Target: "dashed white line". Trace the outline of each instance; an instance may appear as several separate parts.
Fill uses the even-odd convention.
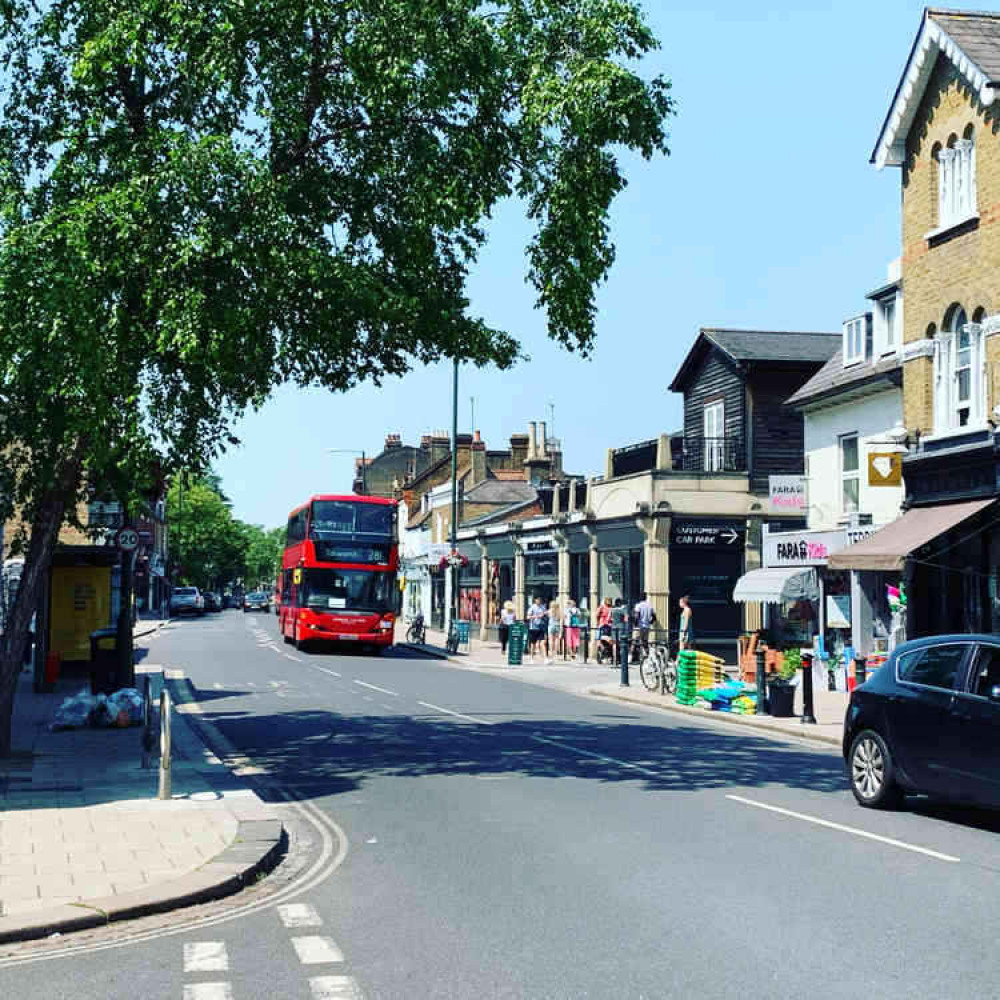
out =
[[[301,658],[291,653],[285,652],[284,654],[286,658],[294,661],[301,662]]]
[[[353,679],[353,683],[357,684],[366,688],[392,696],[399,697],[398,693],[357,679]]]
[[[225,943],[220,941],[192,942],[184,944],[184,973],[228,971],[229,965]]]
[[[354,978],[350,976],[324,976],[310,978],[309,984],[313,1000],[363,1000],[363,994]]]
[[[661,777],[660,773],[636,764],[589,751],[569,744],[541,737],[536,734],[531,736],[532,740],[567,750],[608,763],[610,763],[643,773],[655,777]]]
[[[320,671],[335,677],[340,678],[343,676],[335,671],[328,668],[323,667],[316,664],[311,664],[309,665]]]
[[[183,989],[183,1000],[233,1000],[233,992],[229,982],[206,982],[194,984],[186,984]]]
[[[483,725],[494,725],[494,722],[477,718],[455,711],[422,701],[417,701],[421,706],[452,716],[457,717]]]
[[[322,926],[322,919],[313,906],[303,903],[292,903],[277,906],[277,911],[283,924],[287,928],[294,928],[316,926]]]
[[[725,798],[756,808],[779,814],[805,822],[846,833],[931,857],[945,862],[960,863],[960,858],[922,847],[872,833],[867,831],[745,798],[740,796],[729,794]]]
[[[307,965],[327,963],[339,963],[344,961],[343,954],[332,938],[320,936],[306,936],[304,937],[293,937],[291,941],[301,963]]]

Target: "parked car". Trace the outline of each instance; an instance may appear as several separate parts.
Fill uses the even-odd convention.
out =
[[[253,592],[245,595],[244,599],[243,608],[244,612],[252,610],[260,610],[266,612],[270,610],[270,604],[269,595],[264,592]]]
[[[206,592],[203,594],[205,609],[207,611],[217,612],[222,610],[222,605],[221,600],[218,595],[213,592]]]
[[[201,615],[205,610],[205,602],[197,587],[177,587],[172,591],[170,601],[170,615],[190,614]]]
[[[918,639],[900,645],[870,679],[852,693],[845,718],[843,750],[852,791],[862,807],[889,808],[900,804],[905,792],[919,792],[933,797],[1000,807],[1000,635],[957,634]]]
[[[222,597],[222,609],[230,609],[238,606],[236,598],[231,594],[227,594]]]

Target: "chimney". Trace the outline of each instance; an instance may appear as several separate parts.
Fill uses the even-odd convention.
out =
[[[528,457],[529,447],[529,436],[526,434],[516,434],[510,436],[510,451],[512,462],[512,467],[518,470],[522,469]]]
[[[460,472],[466,466],[470,464],[470,453],[472,444],[473,436],[467,433],[459,433],[456,438],[457,467]]]
[[[545,420],[537,423],[537,440],[536,451],[537,457],[542,458],[547,456],[547,447],[546,424]]]
[[[529,423],[528,448],[527,461],[532,461],[536,458],[538,453],[537,438],[537,424],[534,420]]]
[[[481,440],[480,431],[474,430],[471,446],[471,464],[472,468],[470,486],[474,486],[483,481],[487,478],[486,451],[485,443]]]
[[[402,447],[401,438],[400,434],[387,434],[385,440],[384,450],[389,451],[394,449],[398,449]]]
[[[437,462],[450,454],[450,440],[446,431],[440,430],[435,430],[430,437],[430,444],[431,458],[432,462]]]

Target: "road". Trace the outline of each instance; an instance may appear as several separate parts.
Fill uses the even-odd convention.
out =
[[[823,747],[760,737],[710,720],[692,720],[461,669],[400,650],[382,657],[300,653],[281,643],[274,615],[228,613],[170,625],[151,648],[149,660],[184,671],[199,691],[202,720],[223,737],[217,745],[276,804],[291,795],[322,820],[312,842],[314,855],[332,830],[329,872],[280,906],[275,903],[179,933],[162,919],[143,940],[112,948],[118,928],[67,956],[9,965],[1,973],[12,995],[103,998],[120,994],[205,1000],[269,997],[386,1000],[445,998],[877,997],[980,996],[996,992],[992,903],[997,890],[997,816],[919,804],[887,815],[858,809],[845,785],[839,756]]]

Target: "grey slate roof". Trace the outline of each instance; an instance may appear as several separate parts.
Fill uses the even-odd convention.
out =
[[[1000,80],[1000,14],[985,12],[970,12],[938,8],[929,8],[927,13],[954,41],[990,80]]]
[[[842,351],[838,349],[831,359],[786,401],[789,405],[796,406],[815,402],[821,399],[834,396],[840,392],[859,387],[869,382],[892,381],[901,386],[902,368],[902,359],[897,356],[886,357],[873,363],[869,362],[861,363],[845,368],[843,364]]]
[[[826,362],[841,342],[842,333],[765,331],[720,329],[704,329],[700,332],[736,361],[783,361]]]
[[[471,503],[486,503],[507,504],[520,503],[535,499],[537,494],[535,489],[530,483],[506,480],[488,479],[465,492],[465,501]]]

